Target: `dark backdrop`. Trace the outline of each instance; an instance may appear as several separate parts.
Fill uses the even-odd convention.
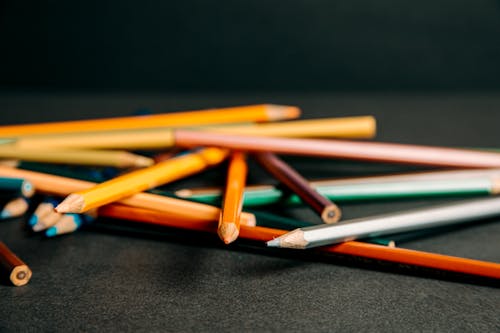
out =
[[[495,0],[456,1],[346,0],[291,0],[285,1],[267,0],[211,1],[195,0],[173,1],[141,1],[119,0],[97,1],[24,1],[0,0],[0,88],[19,89],[154,91],[317,90],[381,91],[416,90],[460,91],[465,90],[497,90],[500,86],[500,2]]]

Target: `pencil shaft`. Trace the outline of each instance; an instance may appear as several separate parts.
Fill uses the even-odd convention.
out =
[[[21,195],[25,197],[31,197],[34,193],[35,190],[33,185],[28,181],[24,179],[20,178],[4,177],[0,177],[0,192],[7,192],[11,195]]]
[[[202,150],[167,160],[150,167],[128,173],[96,185],[90,189],[78,192],[73,194],[62,202],[55,210],[64,213],[81,213],[86,211],[127,197],[133,194],[152,188],[156,187],[201,171],[208,167],[222,162],[227,155],[227,151],[216,148],[207,148]],[[72,207],[73,199],[78,197],[81,200]]]
[[[219,219],[220,213],[220,209],[213,206],[147,193],[138,193],[123,199],[118,202],[126,205],[153,209],[161,212],[173,219],[207,222],[213,223]],[[30,181],[40,192],[60,196],[65,196],[71,193],[91,188],[97,184],[91,182],[64,177],[40,173],[32,171],[22,170],[0,165],[0,176],[10,176],[24,178]],[[240,220],[241,224],[250,225],[255,225],[255,217],[251,214],[243,212]]]
[[[352,220],[329,226],[322,225],[297,229],[286,235],[272,241],[267,245],[282,247],[308,248],[337,243],[361,238],[374,237],[403,232],[456,224],[500,215],[500,197],[487,198],[464,201],[456,203],[387,214],[383,215]]]
[[[152,159],[123,151],[82,150],[75,150],[51,148],[18,148],[14,146],[4,145],[0,147],[0,158],[17,159],[27,161],[33,161],[50,163],[71,164],[101,166],[126,167],[140,167],[149,166],[154,163]]]
[[[244,187],[247,173],[247,167],[244,154],[240,152],[234,152],[231,157],[229,164],[227,176],[226,187],[222,209],[218,227],[218,233],[222,240],[227,244],[233,242],[237,237],[240,227],[240,217],[242,209]]]
[[[340,218],[340,211],[336,205],[328,199],[320,194],[296,171],[275,155],[267,152],[262,152],[255,155],[256,160],[269,172],[277,179],[289,188],[315,211],[319,214],[325,223],[330,223],[337,222]]]
[[[0,137],[15,137],[21,135],[69,133],[95,131],[103,131],[128,129],[189,126],[208,124],[213,124],[234,123],[252,121],[270,121],[297,118],[300,114],[300,110],[295,107],[291,107],[271,105],[252,105],[248,106],[195,111],[188,111],[162,114],[150,115],[83,120],[17,125],[0,126]]]
[[[97,132],[69,133],[54,135],[48,135],[24,136],[17,139],[15,143],[15,147],[26,148],[53,147],[60,147],[104,149],[158,149],[169,148],[175,145],[173,128],[153,128],[151,129],[129,130]],[[265,123],[244,125],[206,126],[197,127],[197,129],[225,133],[265,136],[298,137],[326,137],[349,138],[372,138],[375,134],[376,127],[374,118],[370,116],[358,117],[334,118],[307,120],[301,120],[273,123]]]
[[[469,178],[446,180],[416,180],[389,182],[370,182],[363,184],[356,182],[352,184],[326,185],[313,186],[313,182],[309,183],[322,195],[336,202],[347,202],[369,200],[402,199],[406,198],[427,197],[462,196],[484,196],[498,193],[498,180],[492,177],[485,176]],[[302,203],[301,198],[294,194],[289,195],[273,185],[266,188],[260,187],[246,187],[244,201],[244,207],[254,207],[279,203],[293,205]],[[180,196],[201,202],[216,203],[221,199],[220,191],[214,190],[210,192],[202,192],[189,195],[187,191],[179,191]]]
[[[375,142],[360,142],[344,140],[332,140],[282,138],[235,135],[179,130],[174,133],[177,145],[186,147],[201,146],[214,146],[253,152],[271,152],[284,154],[336,158],[378,162],[398,163],[433,166],[439,166],[473,168],[489,168],[500,167],[500,154],[496,153],[450,148]]]
[[[317,249],[319,253],[328,253],[348,255],[403,264],[430,268],[492,278],[500,279],[500,264],[495,263],[451,256],[437,254],[420,251],[397,248],[353,241]],[[138,209],[131,207],[116,205],[99,208],[99,216],[103,216],[127,220],[140,223],[148,223],[170,227],[216,233],[216,225],[204,223],[186,223],[166,218],[163,213],[147,209]],[[263,242],[281,236],[288,231],[262,227],[249,227],[241,225],[239,238]]]

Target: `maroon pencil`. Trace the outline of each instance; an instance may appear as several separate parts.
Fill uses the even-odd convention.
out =
[[[333,223],[338,222],[341,216],[341,212],[337,205],[319,193],[312,187],[310,185],[308,181],[304,178],[295,170],[274,154],[266,152],[262,152],[254,155],[255,159],[270,173],[277,179],[296,194],[315,211],[320,215],[324,223]]]
[[[499,153],[452,148],[392,143],[351,141],[342,140],[301,139],[222,134],[210,132],[178,130],[175,133],[175,140],[177,145],[185,147],[206,146],[215,146],[238,150],[254,152],[267,151],[282,154],[312,156],[378,162],[401,163],[405,164],[448,167],[475,168],[489,168],[500,167],[500,157]]]

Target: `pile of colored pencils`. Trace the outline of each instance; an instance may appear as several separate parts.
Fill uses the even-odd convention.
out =
[[[493,196],[500,191],[500,153],[488,151],[375,142],[376,123],[372,116],[299,120],[301,111],[298,107],[271,105],[253,105],[238,107],[115,118],[0,126],[0,189],[14,197],[2,210],[1,218],[23,215],[28,209],[28,199],[35,191],[45,196],[28,220],[30,228],[49,237],[72,232],[100,217],[106,217],[178,228],[216,233],[226,245],[240,238],[263,242],[272,247],[303,249],[317,247],[319,251],[362,257],[492,278],[500,278],[500,264],[399,248],[392,241],[402,234],[429,232],[436,228],[500,215],[500,198]],[[318,180],[308,180],[278,155],[293,155],[327,159],[337,159],[425,166],[435,170],[400,174]],[[464,195],[491,197],[471,199],[450,204],[346,221],[342,220],[341,202],[351,201]],[[215,188],[188,188],[170,192],[163,191],[161,186],[199,173],[216,166],[224,173],[225,183]],[[280,208],[295,205],[306,205],[316,213],[321,223],[309,223],[259,211],[260,206],[272,207],[278,204]],[[276,180],[277,184],[246,185],[249,159],[253,159]]]

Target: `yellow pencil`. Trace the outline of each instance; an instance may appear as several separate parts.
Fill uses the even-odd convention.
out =
[[[53,148],[20,148],[10,145],[0,145],[0,158],[24,160],[25,161],[32,161],[48,163],[65,164],[90,165],[95,166],[109,166],[122,168],[131,167],[143,167],[150,166],[155,163],[153,159],[123,151],[84,150],[65,149]]]
[[[21,136],[15,143],[15,147],[26,148],[51,147],[89,149],[162,149],[174,146],[175,140],[172,128],[154,128],[152,129],[126,130],[115,131],[74,133],[53,135]],[[303,120],[257,124],[222,126],[205,126],[196,128],[200,130],[206,130],[227,133],[266,136],[299,137],[325,137],[366,139],[374,137],[376,132],[376,123],[374,117],[370,116],[331,118]]]
[[[228,170],[226,186],[221,214],[218,226],[218,235],[227,245],[237,239],[240,227],[240,217],[242,209],[244,188],[247,172],[247,166],[245,160],[245,154],[241,152],[234,152],[231,157]]]
[[[275,121],[286,119],[293,119],[300,116],[300,108],[289,106],[267,105],[251,105],[249,106],[244,106],[206,110],[135,116],[58,122],[0,126],[0,137],[5,138],[29,135],[67,133],[129,129],[193,126],[212,124],[225,124],[230,123]]]
[[[227,150],[215,148],[206,148],[202,150],[170,159],[150,167],[138,170],[115,178],[97,185],[90,189],[73,193],[60,203],[55,209],[58,213],[82,213],[89,210],[127,197],[133,194],[191,175],[208,167],[222,162],[228,154]]]

